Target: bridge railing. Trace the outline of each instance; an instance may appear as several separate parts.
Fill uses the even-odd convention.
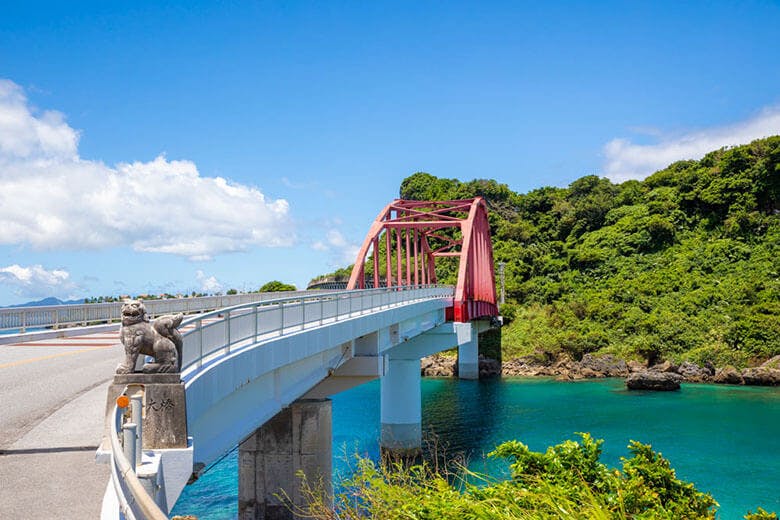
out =
[[[23,332],[28,328],[42,328],[117,322],[121,319],[121,301],[110,303],[76,304],[45,306],[0,308],[0,330],[19,330]],[[308,291],[295,291],[290,293],[270,292],[214,296],[144,300],[147,313],[152,317],[170,313],[197,313],[233,306],[276,299],[283,295],[304,295]]]
[[[140,444],[136,436],[137,427],[140,431],[141,424],[132,424],[125,421],[125,415],[120,407],[115,404],[110,417],[110,432],[109,436],[111,449],[110,469],[111,473],[111,482],[117,497],[120,517],[129,520],[164,520],[168,518],[145,488],[136,474],[136,443]],[[121,442],[120,431],[123,433]],[[140,419],[140,409],[138,414]]]
[[[184,321],[181,326],[183,338],[182,372],[186,373],[199,368],[212,357],[229,353],[234,350],[254,344],[259,341],[301,331],[312,327],[343,320],[410,302],[422,300],[452,298],[454,293],[452,286],[434,284],[385,288],[304,294],[262,302],[239,305],[192,317]]]

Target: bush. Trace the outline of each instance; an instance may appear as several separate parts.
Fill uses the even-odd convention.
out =
[[[540,452],[534,452],[519,441],[504,442],[487,456],[509,460],[512,477],[506,480],[476,474],[462,467],[454,473],[447,469],[439,470],[427,463],[411,465],[395,462],[376,463],[359,457],[353,476],[342,484],[343,491],[336,496],[334,508],[315,490],[303,484],[311,503],[305,511],[296,511],[300,516],[317,519],[358,519],[369,518],[417,520],[516,519],[676,519],[714,519],[718,504],[709,494],[698,491],[693,484],[678,479],[668,460],[647,445],[632,441],[629,446],[631,456],[622,460],[622,469],[610,469],[600,462],[602,440],[593,439],[589,434],[582,434],[579,441],[569,440]],[[777,516],[760,509],[744,517],[749,520],[776,520]]]

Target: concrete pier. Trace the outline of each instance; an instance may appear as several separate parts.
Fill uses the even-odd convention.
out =
[[[252,434],[239,445],[239,520],[276,520],[296,518],[293,511],[306,505],[306,498],[301,492],[301,479],[297,472],[302,471],[310,487],[320,489],[329,501],[332,496],[332,420],[331,401],[327,399],[304,399],[293,402],[290,407],[284,409]]]
[[[458,345],[458,375],[460,379],[473,380],[479,379],[479,366],[478,349],[479,347],[477,327],[471,327],[471,341]]]
[[[403,456],[417,454],[420,450],[422,445],[421,438],[421,401],[420,368],[419,358],[409,359],[392,359],[388,360],[387,372],[381,379],[381,403],[380,407],[381,415],[381,432],[380,447],[392,454]]]

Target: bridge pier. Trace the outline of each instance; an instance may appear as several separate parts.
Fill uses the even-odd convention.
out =
[[[387,360],[386,372],[380,381],[381,448],[395,455],[405,456],[418,454],[422,446],[421,437],[421,399],[420,362],[418,357],[411,359],[397,359],[391,358]]]
[[[478,336],[478,327],[474,324],[470,329],[471,340],[467,342],[458,345],[458,376],[460,379],[473,380],[479,379],[479,356],[478,351],[479,347]]]
[[[306,505],[306,498],[302,492],[301,479],[296,473],[302,471],[310,487],[323,493],[326,501],[332,498],[332,422],[331,401],[327,399],[302,399],[294,402],[254,432],[239,445],[239,520],[284,520],[296,518],[293,511]]]

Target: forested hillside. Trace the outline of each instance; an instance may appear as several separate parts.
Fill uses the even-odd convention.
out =
[[[780,353],[780,135],[737,147],[715,151],[698,161],[679,161],[643,180],[616,184],[596,176],[581,177],[566,188],[544,187],[520,195],[494,180],[457,181],[418,172],[402,181],[400,197],[421,200],[485,197],[490,206],[495,261],[506,263],[506,290],[508,303],[501,311],[512,321],[503,331],[504,359],[527,353],[552,357],[564,351],[577,359],[587,352],[609,352],[625,358],[668,359],[744,366]],[[453,277],[445,269],[444,278]]]

